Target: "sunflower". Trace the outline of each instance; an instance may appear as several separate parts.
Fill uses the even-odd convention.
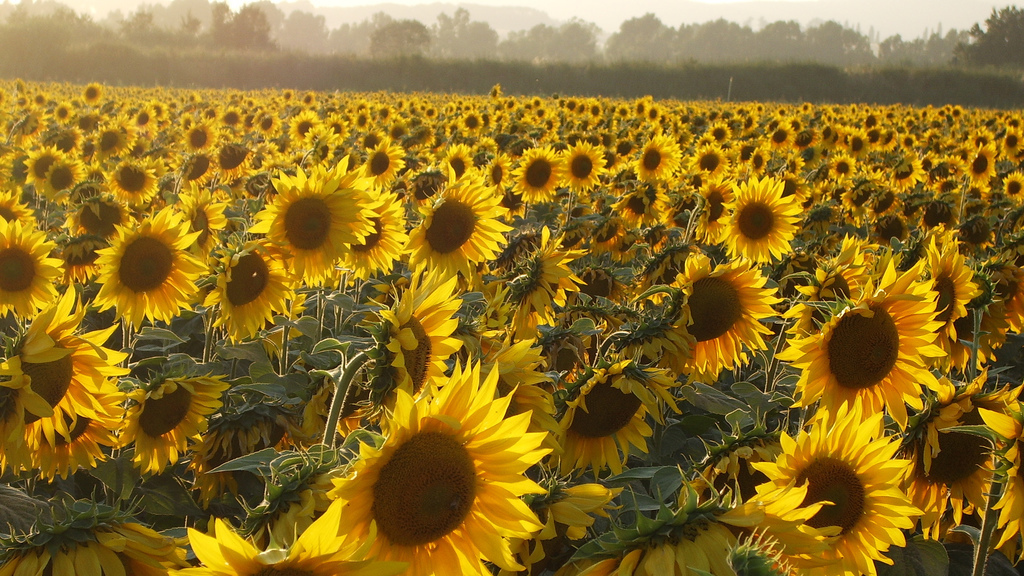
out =
[[[69,211],[66,226],[73,231],[108,239],[114,235],[118,226],[129,227],[132,217],[123,203],[108,195],[87,198],[77,207]]]
[[[911,462],[895,457],[900,443],[884,436],[881,412],[864,417],[858,407],[848,410],[844,407],[818,421],[809,432],[803,432],[795,439],[783,432],[781,439],[782,452],[774,462],[759,462],[752,465],[770,479],[757,487],[758,496],[766,501],[783,500],[787,491],[805,490],[800,509],[827,501],[805,524],[829,536],[827,550],[815,554],[817,562],[828,561],[827,565],[808,565],[810,561],[800,556],[807,551],[787,547],[782,554],[802,573],[811,576],[824,576],[828,574],[853,574],[876,575],[875,561],[892,563],[884,554],[892,545],[905,546],[905,538],[901,529],[913,529],[914,518],[921,513],[899,487]]]
[[[600,184],[601,177],[606,173],[606,162],[601,149],[584,139],[562,152],[565,169],[562,184],[575,192],[587,192]]]
[[[943,355],[934,359],[935,363],[944,370],[948,370],[953,359],[951,355],[952,349],[960,341],[956,329],[957,321],[967,316],[967,305],[983,292],[973,281],[973,272],[966,264],[965,258],[957,249],[957,242],[951,233],[944,233],[938,239],[933,235],[926,249],[927,268],[933,283],[932,294],[936,304],[936,321],[942,324],[937,328],[938,336],[935,343],[943,350]],[[963,369],[966,365],[954,364],[958,368]],[[971,334],[965,334],[964,338],[970,338]]]
[[[223,202],[216,202],[209,190],[202,189],[194,183],[189,183],[186,190],[179,195],[178,203],[185,220],[189,222],[189,232],[200,234],[191,248],[193,252],[203,260],[210,255],[214,247],[220,243],[217,233],[225,229],[228,222],[224,212],[228,205]]]
[[[1024,547],[1020,547],[1020,537],[1024,528],[1024,471],[1021,466],[1021,455],[1024,451],[1024,404],[1017,400],[1003,410],[989,410],[983,407],[977,408],[984,423],[997,434],[1003,445],[1000,450],[1009,466],[1006,471],[1007,479],[1003,491],[992,510],[999,510],[997,528],[1000,532],[995,547],[1003,551],[1008,558],[1019,563],[1024,557]]]
[[[290,265],[296,277],[312,285],[322,285],[329,279],[333,278],[335,263],[347,254],[353,244],[359,243],[375,231],[372,221],[371,197],[367,191],[372,185],[370,181],[352,172],[347,172],[347,159],[329,170],[322,165],[315,166],[308,177],[301,169],[294,177],[282,172],[272,181],[277,194],[271,203],[256,215],[257,223],[250,227],[249,232],[267,234],[269,239],[287,248],[291,254]]]
[[[366,559],[367,547],[376,536],[371,530],[366,541],[359,541],[334,534],[340,519],[333,508],[301,533],[295,543],[284,549],[272,546],[263,552],[234,532],[225,521],[217,518],[211,535],[205,535],[192,528],[187,529],[189,542],[203,566],[172,571],[175,576],[262,576],[270,574],[311,576],[392,576],[405,571],[407,563],[370,561]]]
[[[128,397],[132,403],[127,412],[123,430],[120,435],[122,446],[135,445],[133,461],[143,474],[161,474],[167,466],[176,463],[185,453],[190,440],[196,442],[207,429],[207,416],[217,411],[222,405],[220,396],[230,385],[223,381],[223,377],[206,375],[159,378],[131,392]]]
[[[125,513],[93,501],[79,500],[74,502],[57,504],[54,509],[41,513],[29,532],[24,534],[0,534],[0,576],[12,576],[52,574],[58,576],[74,575],[97,576],[158,576],[167,574],[168,569],[187,566],[185,552],[174,540],[134,521]]]
[[[67,478],[80,468],[90,470],[96,468],[98,462],[105,461],[113,448],[119,444],[114,432],[122,427],[123,420],[125,395],[109,384],[104,391],[95,391],[91,394],[93,401],[91,408],[92,416],[76,415],[75,424],[69,427],[67,436],[56,435],[52,446],[45,438],[40,427],[36,427],[35,434],[26,431],[26,441],[30,454],[30,465],[43,479]]]
[[[484,171],[486,175],[486,182],[500,191],[504,191],[511,178],[510,172],[511,160],[504,152],[497,152],[491,161]],[[508,205],[504,207],[510,208]],[[1024,199],[1024,194],[1021,198]]]
[[[705,178],[715,178],[722,177],[728,174],[730,169],[730,162],[728,157],[718,145],[708,144],[697,149],[690,161],[690,171],[699,173]]]
[[[457,365],[450,379],[434,382],[441,390],[433,399],[416,402],[404,391],[398,391],[395,408],[387,423],[387,437],[380,449],[361,443],[359,458],[350,477],[337,482],[330,496],[336,499],[329,514],[337,514],[337,535],[351,535],[358,541],[366,540],[375,526],[379,532],[369,551],[376,559],[409,562],[408,575],[415,576],[434,574],[491,574],[484,559],[506,570],[523,570],[512,555],[507,538],[527,538],[544,526],[519,497],[528,494],[542,494],[546,491],[522,474],[549,452],[541,447],[545,434],[527,432],[530,416],[525,413],[505,418],[512,397],[494,398],[499,374],[493,370],[481,382],[479,365],[463,369]]]
[[[454,317],[462,301],[457,296],[457,277],[450,277],[446,280],[439,274],[429,274],[415,280],[390,309],[381,310],[383,343],[389,353],[392,376],[395,386],[414,396],[424,392],[424,386],[428,380],[441,378],[447,368],[445,361],[461,348],[461,341],[451,336],[458,326],[458,320]]]
[[[228,182],[240,178],[249,172],[254,155],[252,150],[243,144],[235,142],[222,144],[217,150],[214,160],[214,167],[221,176],[223,180]]]
[[[403,157],[405,152],[402,147],[386,139],[368,151],[368,156],[363,168],[364,178],[372,179],[375,187],[382,188],[386,187],[397,178],[398,173],[402,171],[405,166],[405,161]]]
[[[630,359],[590,370],[577,382],[578,395],[569,401],[560,423],[562,452],[559,456],[559,468],[563,474],[574,472],[580,475],[590,467],[597,474],[608,467],[614,475],[621,473],[625,462],[634,447],[642,452],[647,453],[647,438],[652,435],[652,430],[645,417],[649,414],[659,423],[664,423],[662,406],[666,404],[678,412],[669,389],[676,384],[664,369],[646,368],[637,365]]]
[[[545,226],[541,232],[541,240],[535,251],[521,261],[516,271],[520,273],[509,281],[511,291],[509,297],[516,310],[513,322],[513,329],[518,338],[522,339],[535,333],[538,325],[556,325],[555,306],[566,306],[566,292],[578,292],[582,281],[573,273],[567,264],[583,255],[584,251],[559,250],[560,241],[552,241],[550,229]]]
[[[106,179],[116,199],[126,204],[134,206],[142,206],[149,202],[157,193],[159,188],[159,182],[153,167],[136,159],[127,159],[120,162],[110,173]]]
[[[42,183],[42,187],[38,189],[48,200],[62,204],[67,204],[70,190],[85,177],[85,169],[80,161],[70,158],[64,158],[56,161],[51,164]]]
[[[180,162],[177,167],[177,172],[180,176],[183,184],[193,184],[197,186],[203,186],[211,182],[216,174],[214,167],[215,160],[207,151],[186,155],[182,155]]]
[[[101,285],[95,301],[104,310],[116,306],[117,317],[126,318],[132,326],[139,327],[144,320],[170,322],[184,305],[189,304],[198,292],[195,282],[204,268],[187,250],[200,234],[187,232],[187,225],[171,207],[166,207],[133,229],[118,226],[112,246],[98,251],[100,256],[96,263],[100,270],[98,281]]]
[[[494,259],[505,240],[503,234],[512,228],[496,220],[504,210],[499,206],[500,199],[493,190],[478,183],[463,180],[447,188],[430,203],[420,207],[424,220],[411,232],[406,250],[410,253],[409,267],[416,271],[427,270],[445,275],[462,274],[466,279],[475,278],[475,265]]]
[[[82,92],[82,98],[87,105],[94,106],[98,105],[104,94],[104,89],[101,84],[94,82],[87,85]]]
[[[637,183],[633,189],[624,195],[612,206],[612,210],[621,217],[625,224],[632,228],[650,227],[659,223],[667,212],[668,198],[661,185],[653,183]]]
[[[182,138],[185,150],[189,153],[194,153],[212,150],[215,148],[218,141],[218,134],[213,122],[207,119],[203,119],[191,125],[191,126],[184,131]]]
[[[450,180],[455,181],[461,178],[474,164],[472,150],[469,145],[461,143],[455,143],[447,145],[441,163],[441,167],[448,176]]]
[[[0,190],[0,220],[11,221],[20,221],[23,226],[35,226],[35,222],[34,212],[28,205],[21,201],[19,192],[14,190]]]
[[[940,380],[936,398],[922,414],[927,416],[905,442],[907,455],[913,463],[908,479],[907,492],[916,507],[923,511],[921,522],[926,537],[939,538],[943,537],[943,517],[951,504],[955,525],[963,524],[965,511],[969,514],[972,508],[981,512],[985,509],[996,463],[988,442],[983,437],[948,429],[957,426],[978,426],[984,424],[980,409],[1005,414],[1019,394],[1020,388],[1010,390],[1008,385],[995,392],[981,393],[987,378],[987,370],[983,370],[979,376],[959,389],[944,378]]]
[[[659,135],[652,138],[640,151],[639,156],[635,163],[634,168],[639,179],[646,182],[671,180],[679,169],[681,164],[682,154],[679,144],[668,135]]]
[[[565,167],[562,157],[549,146],[530,148],[523,155],[511,176],[514,182],[513,192],[521,195],[523,200],[528,203],[541,203],[555,201],[555,189],[564,178],[563,174]]]
[[[0,315],[12,311],[16,316],[27,318],[33,316],[37,311],[55,298],[57,294],[53,284],[61,274],[61,260],[48,256],[56,250],[56,245],[48,240],[45,232],[23,224],[17,220],[0,220]]]
[[[1024,173],[1019,170],[1007,175],[1003,181],[1003,194],[1012,201],[1016,206],[1020,206],[1024,205]]]
[[[746,362],[747,356],[744,346],[752,352],[767,349],[763,337],[772,331],[760,322],[776,314],[771,307],[781,301],[765,286],[768,280],[747,262],[741,261],[720,264],[712,269],[710,258],[702,254],[693,254],[686,260],[684,272],[677,279],[687,295],[690,323],[685,327],[695,340],[686,368],[688,375],[703,382],[713,382],[723,369],[731,369]]]
[[[402,259],[407,241],[405,211],[401,201],[393,193],[373,192],[374,201],[370,208],[373,214],[370,218],[374,230],[362,240],[352,245],[351,250],[344,259],[344,265],[353,271],[353,276],[364,281],[374,275],[391,273],[396,262]]]
[[[25,175],[27,182],[33,184],[37,190],[42,191],[46,189],[47,181],[47,175],[54,164],[66,164],[71,161],[70,157],[53,146],[40,146],[29,153],[28,157],[24,160],[26,171]]]
[[[703,244],[714,245],[722,241],[728,228],[729,219],[722,217],[727,215],[726,206],[733,203],[735,185],[731,180],[715,179],[703,179],[699,192],[704,200],[696,230],[696,236]],[[680,225],[673,221],[673,225]]]
[[[137,136],[137,131],[134,126],[123,119],[112,119],[97,135],[94,148],[96,159],[104,160],[113,157],[121,157],[131,150],[135,143]]]
[[[996,152],[995,148],[991,143],[980,147],[968,156],[968,162],[966,174],[972,183],[986,192],[989,188],[991,178],[995,175],[996,169]]]
[[[801,206],[790,198],[783,198],[783,182],[770,177],[757,180],[750,180],[735,186],[735,197],[728,207],[732,214],[728,231],[725,236],[728,253],[732,258],[745,257],[759,264],[777,261],[788,252],[796,231]]]
[[[898,276],[891,259],[881,265],[883,271],[879,280],[866,287],[862,298],[848,306],[821,328],[821,334],[810,334],[796,339],[778,356],[802,371],[797,387],[797,406],[807,406],[820,399],[822,412],[834,412],[844,404],[860,405],[863,413],[871,415],[886,408],[902,430],[907,424],[906,404],[920,411],[922,387],[934,388],[938,386],[935,376],[927,369],[928,359],[942,355],[942,350],[934,344],[939,323],[935,321],[934,302],[928,297],[929,283],[922,280],[923,262]]]
[[[252,337],[268,323],[272,322],[273,315],[286,311],[286,303],[294,298],[293,279],[285,268],[280,257],[263,241],[250,241],[241,249],[225,256],[221,262],[222,270],[217,276],[216,286],[206,297],[204,305],[210,307],[220,305],[215,326],[224,326],[230,338],[237,341]]]

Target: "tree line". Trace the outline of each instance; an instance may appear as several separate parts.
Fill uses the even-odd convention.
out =
[[[934,31],[908,41],[897,35],[881,40],[830,20],[805,27],[794,21],[771,22],[756,29],[722,19],[700,24],[667,25],[652,13],[626,21],[602,43],[602,31],[595,25],[577,18],[556,26],[542,24],[501,37],[488,23],[474,20],[465,8],[442,14],[430,25],[412,19],[397,19],[381,12],[361,22],[329,29],[324,16],[296,9],[286,14],[269,0],[250,3],[234,11],[224,2],[205,0],[173,0],[169,5],[146,5],[128,14],[114,13],[99,21],[52,0],[24,1],[16,5],[7,0],[0,7],[0,47],[8,57],[45,60],[48,51],[98,44],[174,50],[194,49],[348,55],[373,58],[416,57],[455,60],[482,60],[583,63],[639,62],[660,65],[687,63],[813,62],[841,66],[895,65],[900,66],[942,66],[950,64],[1024,66],[1024,11],[1014,6],[993,11],[984,25],[977,23],[967,30]]]

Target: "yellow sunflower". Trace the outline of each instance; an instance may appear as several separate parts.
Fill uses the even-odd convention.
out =
[[[1024,528],[1024,469],[1021,465],[1021,456],[1024,451],[1024,406],[1020,401],[1015,401],[1004,410],[989,410],[983,407],[977,408],[984,423],[1002,439],[1004,446],[1000,448],[1004,458],[1009,464],[1006,483],[1002,493],[992,510],[999,511],[997,526],[999,532],[995,547],[1002,551],[1012,560],[1019,563],[1024,557],[1024,549],[1021,545],[1021,535]]]
[[[158,192],[158,179],[153,167],[136,159],[127,159],[122,161],[111,171],[106,179],[113,194],[119,201],[132,206],[142,206],[149,202]]]
[[[215,201],[210,191],[206,189],[201,189],[195,182],[186,184],[186,189],[179,196],[179,205],[185,220],[189,222],[189,231],[200,233],[192,247],[192,251],[202,260],[207,259],[213,250],[219,243],[218,233],[224,230],[227,225],[227,219],[224,212],[227,207],[227,203]]]
[[[733,203],[735,186],[731,180],[715,179],[703,179],[699,192],[704,201],[701,211],[696,231],[696,238],[705,244],[712,245],[720,243],[724,238],[729,226],[729,220],[726,207]],[[679,225],[672,221],[672,225]]]
[[[939,323],[935,321],[935,303],[929,296],[929,283],[922,281],[923,261],[899,276],[891,259],[882,265],[881,279],[865,288],[864,296],[823,325],[820,334],[811,334],[797,338],[778,356],[802,371],[797,386],[797,406],[808,406],[821,399],[820,411],[833,413],[846,404],[861,406],[860,412],[870,416],[886,408],[902,430],[907,424],[907,404],[919,411],[922,407],[922,386],[933,388],[939,386],[935,376],[928,370],[929,358],[942,355],[942,350],[934,344]]]
[[[458,326],[458,320],[454,317],[461,304],[457,294],[457,278],[452,276],[443,281],[441,274],[429,274],[412,283],[391,309],[380,310],[387,339],[386,346],[391,356],[391,368],[396,386],[415,396],[424,391],[424,386],[429,379],[442,377],[447,368],[445,362],[450,356],[461,348],[461,341],[451,336]]]
[[[891,560],[883,554],[893,545],[906,546],[903,530],[913,529],[914,518],[920,514],[900,487],[910,463],[895,456],[900,443],[883,435],[882,414],[876,413],[865,418],[857,406],[849,411],[844,407],[818,421],[809,432],[803,432],[795,439],[783,432],[781,439],[782,452],[774,462],[759,462],[752,465],[770,479],[756,488],[760,497],[767,501],[784,500],[787,492],[797,489],[806,491],[797,507],[802,508],[827,501],[806,523],[829,537],[827,550],[816,554],[813,564],[802,557],[803,550],[787,547],[782,553],[801,573],[810,576],[823,576],[833,574],[851,574],[876,575],[875,561],[891,564]],[[821,567],[821,559],[829,563]]]
[[[294,177],[282,172],[272,181],[277,194],[271,203],[256,215],[257,223],[248,229],[250,233],[267,234],[269,239],[287,248],[291,254],[290,265],[296,277],[311,285],[322,285],[334,276],[335,265],[351,248],[373,233],[371,197],[367,191],[373,186],[370,181],[353,172],[347,172],[347,159],[330,169],[317,164],[308,176],[300,169]]]
[[[964,515],[974,509],[983,512],[991,489],[992,473],[996,466],[989,441],[979,436],[947,430],[956,426],[984,426],[981,410],[1005,414],[1019,395],[1020,388],[1010,389],[1008,385],[995,392],[982,393],[982,389],[988,378],[987,371],[983,371],[975,380],[959,389],[944,378],[940,379],[937,397],[924,413],[930,416],[920,424],[918,432],[911,437],[906,451],[913,464],[908,477],[907,492],[915,506],[924,512],[921,521],[925,537],[942,538],[948,525],[945,515],[948,507],[952,506],[952,519],[956,526],[963,523]]]
[[[98,269],[95,263],[99,257],[98,250],[108,247],[108,243],[99,237],[88,235],[69,239],[65,245],[61,248],[60,257],[63,262],[64,275],[61,284],[70,285],[74,283],[85,285],[98,275]]]
[[[966,174],[972,183],[984,191],[989,189],[991,178],[995,175],[996,169],[996,152],[995,148],[991,143],[980,147],[968,156],[968,161]]]
[[[776,262],[790,251],[790,243],[794,239],[801,210],[800,205],[789,198],[783,198],[784,187],[782,182],[771,177],[767,177],[757,180],[750,180],[735,186],[735,198],[727,207],[732,214],[725,238],[729,256],[733,258],[744,257],[760,264]]]
[[[42,478],[52,480],[57,477],[67,478],[80,468],[90,470],[95,468],[98,462],[105,461],[113,448],[119,444],[114,432],[122,427],[123,420],[125,395],[109,384],[104,391],[97,391],[92,393],[93,402],[90,408],[93,416],[76,415],[75,424],[69,428],[67,436],[56,435],[52,445],[47,441],[37,426],[35,435],[26,432],[26,442],[31,455],[31,467],[39,473]]]
[[[408,576],[426,576],[432,574],[491,574],[485,560],[507,570],[522,570],[511,553],[508,538],[527,538],[544,526],[520,498],[526,494],[542,494],[546,491],[523,474],[549,452],[541,447],[545,434],[527,432],[530,416],[525,413],[505,418],[512,397],[494,398],[499,374],[492,370],[481,382],[479,365],[463,369],[457,365],[451,378],[434,383],[441,388],[436,397],[415,402],[405,391],[398,392],[395,408],[386,425],[387,437],[380,449],[361,443],[359,458],[350,477],[336,482],[336,488],[330,493],[338,522],[337,535],[350,535],[360,542],[367,539],[375,525],[379,532],[369,551],[379,560],[409,562]]]
[[[211,120],[207,119],[202,119],[186,129],[182,135],[182,140],[187,153],[193,153],[213,150],[218,142],[219,137],[216,128]]]
[[[117,226],[129,227],[132,217],[123,203],[107,195],[100,197],[94,197],[84,200],[80,206],[70,211],[66,226],[81,233],[96,235],[107,240],[115,234]]]
[[[274,314],[280,314],[286,310],[287,302],[294,298],[293,278],[284,267],[281,256],[273,251],[264,241],[250,241],[242,248],[225,256],[221,262],[222,269],[217,276],[217,286],[205,297],[204,306],[210,307],[220,305],[215,326],[224,326],[230,338],[240,341],[254,336],[273,319]]]
[[[207,429],[207,416],[217,411],[222,405],[220,396],[229,386],[222,376],[206,376],[171,377],[158,379],[129,393],[128,397],[132,402],[126,414],[124,428],[120,435],[122,446],[134,445],[133,463],[145,474],[159,474],[185,454],[189,441],[196,442]]]
[[[970,333],[959,336],[956,329],[957,321],[969,315],[966,306],[983,292],[973,281],[973,271],[966,264],[966,258],[958,251],[958,244],[952,232],[932,236],[926,249],[927,269],[933,283],[931,294],[936,303],[936,321],[942,323],[937,329],[938,335],[935,343],[943,350],[943,355],[934,359],[935,364],[944,371],[948,371],[951,365],[963,370],[966,365],[955,361],[964,360],[962,356],[958,358],[952,353],[960,338],[971,339]]]
[[[767,349],[763,337],[772,331],[760,322],[776,314],[772,306],[780,302],[772,289],[766,288],[767,278],[745,261],[724,262],[713,268],[708,257],[700,253],[691,255],[686,261],[684,272],[676,279],[686,293],[690,321],[686,328],[695,341],[685,368],[689,376],[703,382],[714,382],[721,371],[746,363],[747,357],[744,346],[752,352]]]
[[[718,145],[712,144],[707,144],[697,149],[690,161],[690,171],[699,173],[705,178],[715,178],[722,177],[729,173],[730,167],[730,161],[727,155]]]
[[[192,302],[198,292],[195,282],[204,268],[187,251],[200,233],[187,233],[187,225],[171,207],[166,207],[155,215],[145,220],[136,228],[117,227],[112,246],[98,251],[100,256],[96,263],[100,270],[98,281],[101,285],[95,301],[104,310],[115,306],[118,317],[124,318],[132,325],[139,328],[144,320],[170,322],[182,307]]]
[[[293,544],[285,548],[272,546],[263,551],[239,536],[224,520],[215,519],[212,535],[205,535],[192,528],[187,529],[189,542],[203,566],[172,571],[174,576],[265,576],[271,574],[313,576],[391,576],[404,572],[407,563],[370,560],[366,557],[369,544],[376,538],[372,530],[365,541],[348,538],[347,535],[336,535],[336,527],[340,520],[336,508],[330,510],[302,532]]]
[[[673,139],[666,135],[659,135],[652,138],[641,150],[634,166],[638,178],[642,181],[648,182],[653,181],[670,181],[679,169],[681,164],[682,154],[679,144]]]
[[[373,214],[370,218],[374,230],[361,241],[353,244],[350,251],[344,259],[344,265],[353,271],[353,276],[364,281],[374,275],[391,273],[396,262],[402,259],[405,247],[409,239],[406,233],[406,222],[404,206],[397,196],[389,193],[373,192],[374,201],[370,208]]]
[[[45,232],[23,224],[18,220],[4,221],[0,222],[0,315],[12,311],[15,315],[24,318],[32,317],[38,310],[56,297],[57,293],[53,284],[61,274],[61,260],[48,256],[56,249],[56,245],[48,240]]]
[[[584,251],[561,250],[559,240],[552,241],[549,227],[543,227],[541,234],[541,240],[535,251],[524,259],[524,263],[520,264],[520,273],[508,283],[512,289],[508,297],[515,307],[515,315],[513,321],[513,330],[519,339],[526,338],[535,333],[538,325],[556,326],[555,306],[566,306],[566,292],[578,292],[582,281],[573,273],[567,264],[583,255]]]
[[[363,168],[363,174],[367,179],[372,179],[375,187],[380,188],[385,188],[397,178],[398,173],[402,171],[405,166],[404,149],[400,146],[387,139],[368,151],[368,156]]]
[[[578,395],[568,403],[565,413],[560,422],[562,451],[559,457],[559,468],[564,475],[573,472],[579,475],[591,467],[596,475],[608,468],[614,474],[621,473],[625,462],[633,448],[647,453],[647,438],[652,435],[652,429],[645,419],[649,413],[658,423],[663,423],[663,406],[667,405],[678,411],[669,389],[676,384],[665,369],[640,367],[630,359],[590,370],[577,382]]]
[[[16,220],[21,222],[23,226],[35,226],[34,212],[28,205],[21,201],[21,192],[14,190],[0,190],[0,220],[4,220],[9,222]]]
[[[453,275],[460,273],[467,279],[474,278],[476,265],[494,259],[505,242],[504,233],[512,229],[496,219],[505,211],[499,206],[500,199],[493,189],[474,182],[463,180],[448,187],[430,203],[422,206],[423,220],[410,234],[407,250],[410,256],[409,267],[416,271],[426,270],[444,275]]]
[[[514,182],[514,190],[527,203],[541,203],[555,201],[555,189],[563,179],[563,174],[565,167],[561,156],[554,151],[550,146],[532,148],[523,153],[518,166],[511,175]]]
[[[602,149],[587,141],[582,140],[565,150],[562,154],[565,168],[562,184],[575,192],[586,192],[598,186],[602,177],[606,172],[605,167],[606,163]]]

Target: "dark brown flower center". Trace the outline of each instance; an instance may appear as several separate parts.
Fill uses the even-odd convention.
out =
[[[197,149],[206,146],[209,140],[209,136],[204,128],[195,128],[189,134],[189,142],[192,148],[196,148]]]
[[[384,151],[375,151],[371,157],[369,163],[370,173],[376,176],[384,175],[388,170],[391,164],[390,156]]]
[[[972,171],[974,174],[979,176],[984,174],[987,170],[989,166],[989,161],[987,157],[983,154],[979,154],[972,163]]]
[[[709,153],[701,156],[698,162],[700,169],[707,172],[714,172],[719,167],[721,160],[717,154]]]
[[[809,484],[807,493],[801,507],[823,501],[833,502],[824,506],[806,523],[815,528],[822,528],[830,526],[841,526],[841,534],[846,534],[854,527],[863,515],[865,506],[865,487],[855,471],[848,463],[830,457],[819,457],[802,471],[797,478],[798,486],[806,480]]]
[[[187,173],[185,179],[190,182],[202,178],[207,172],[211,164],[211,159],[204,154],[194,156],[190,161],[189,160]]]
[[[881,382],[890,372],[895,365],[899,355],[899,334],[895,322],[886,310],[879,306],[871,307],[872,317],[859,313],[846,314],[837,323],[828,342],[827,351],[831,372],[840,386],[853,389],[869,388]]]
[[[585,154],[580,154],[573,158],[570,164],[570,169],[572,176],[578,179],[585,179],[589,177],[593,170],[593,163],[589,156]]]
[[[137,166],[131,165],[126,165],[117,170],[116,179],[118,186],[126,192],[133,194],[140,192],[145,188],[148,180],[145,170]]]
[[[688,301],[692,323],[686,328],[698,343],[717,338],[727,333],[742,316],[743,311],[738,290],[726,280],[719,277],[706,277],[695,281]]]
[[[581,406],[576,409],[569,429],[582,436],[592,438],[603,438],[611,435],[628,425],[643,403],[635,394],[625,392],[612,386],[613,376],[608,376],[605,380],[594,385],[587,393],[583,400],[586,410]]]
[[[249,154],[249,150],[242,146],[235,144],[231,144],[223,147],[218,154],[218,163],[222,171],[230,171],[236,169],[244,163]]]
[[[417,344],[416,349],[402,351],[405,358],[405,366],[412,382],[413,393],[418,392],[425,383],[431,359],[432,347],[429,336],[418,319],[410,316],[410,319],[401,326],[399,330],[410,329],[415,337]]]
[[[59,165],[52,168],[48,177],[50,186],[53,190],[58,191],[64,190],[70,187],[74,184],[74,175],[70,167],[65,165]]]
[[[929,482],[944,484],[948,486],[965,479],[984,467],[989,457],[989,444],[984,438],[968,433],[938,431],[939,452],[932,458],[928,472],[925,476]],[[977,409],[964,414],[958,425],[969,426],[985,425]],[[923,453],[919,453],[918,464],[923,471]]]
[[[661,165],[662,157],[660,151],[654,148],[646,149],[642,158],[642,166],[648,171],[654,171]]]
[[[533,188],[544,188],[548,185],[552,175],[552,166],[545,158],[539,158],[534,160],[529,164],[525,173],[525,179],[528,185]]]
[[[446,200],[434,213],[431,223],[427,229],[425,236],[432,249],[442,254],[448,254],[458,249],[471,238],[476,226],[476,216],[471,206],[456,200]]]
[[[375,217],[371,219],[374,225],[374,231],[365,237],[360,244],[356,244],[352,246],[353,251],[363,253],[371,250],[378,245],[382,237],[383,229],[381,218]]]
[[[31,254],[18,247],[10,247],[0,251],[0,290],[7,292],[19,292],[29,288],[36,276],[36,264]]]
[[[33,173],[37,179],[41,179],[45,178],[47,173],[50,169],[57,159],[52,156],[43,156],[38,158],[32,166]]]
[[[192,404],[192,393],[179,383],[173,392],[165,393],[161,398],[150,398],[146,399],[139,418],[139,426],[146,434],[152,437],[159,437],[171,431],[187,416]]]
[[[307,250],[315,250],[325,243],[329,236],[331,221],[330,209],[326,202],[320,198],[308,197],[297,200],[288,206],[285,213],[285,235],[288,241],[297,248]]]
[[[104,202],[85,204],[80,210],[79,215],[79,219],[82,226],[87,232],[104,237],[110,237],[115,231],[115,225],[123,224],[122,215],[118,206]]]
[[[955,284],[947,275],[944,274],[935,280],[935,285],[933,289],[937,293],[936,302],[936,309],[938,312],[936,319],[944,324],[949,320],[954,310],[955,299],[956,295]]]
[[[771,207],[763,203],[757,202],[753,202],[742,207],[739,212],[737,221],[740,232],[746,237],[752,240],[759,240],[769,235],[773,231],[775,219]]]
[[[425,545],[442,538],[460,526],[472,508],[476,493],[476,470],[471,454],[452,436],[439,432],[419,432],[401,445],[381,468],[373,488],[372,513],[382,534],[392,543],[402,546],[416,546]]]
[[[227,282],[226,291],[227,299],[234,306],[242,306],[256,300],[262,294],[268,283],[269,277],[269,270],[267,264],[259,254],[251,253],[240,256],[238,262],[231,269],[231,280]]]
[[[125,249],[120,261],[118,274],[120,281],[127,288],[137,293],[147,292],[161,287],[170,274],[173,268],[174,255],[170,247],[160,240],[146,236],[142,236],[131,242]]]

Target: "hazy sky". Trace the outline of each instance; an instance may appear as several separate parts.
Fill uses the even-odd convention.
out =
[[[984,21],[994,7],[1007,5],[1014,1],[993,2],[989,0],[586,0],[381,0],[273,0],[287,10],[289,6],[362,7],[386,2],[393,5],[437,6],[463,4],[472,12],[472,6],[520,6],[541,10],[558,21],[576,17],[596,24],[607,33],[615,32],[624,20],[652,12],[668,25],[703,22],[721,17],[756,27],[760,21],[796,20],[806,25],[810,21],[832,19],[851,26],[859,25],[865,34],[872,28],[884,37],[898,33],[909,39],[921,36],[926,29],[935,30],[940,24],[946,31],[950,28],[967,29],[975,22]],[[120,4],[126,13],[143,3],[167,3],[171,0],[63,0],[73,6],[96,7]],[[229,5],[236,9],[253,0],[228,0]]]

